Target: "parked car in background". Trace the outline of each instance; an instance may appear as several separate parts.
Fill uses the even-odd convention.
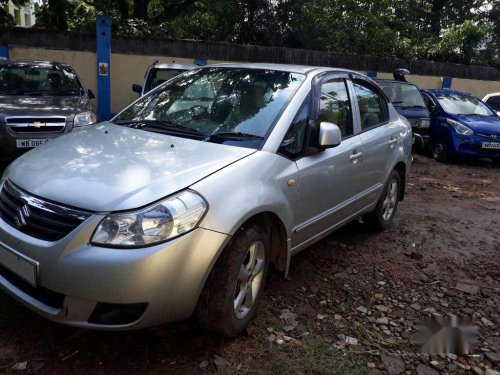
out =
[[[90,99],[94,98],[94,94],[83,86],[75,71],[69,66],[63,63],[42,61],[0,61],[0,158],[11,159],[25,151],[40,145],[74,129],[96,123],[96,118]]]
[[[51,320],[75,326],[112,330],[139,328],[187,318],[194,313],[204,328],[230,337],[242,331],[255,316],[270,264],[286,273],[291,257],[345,224],[364,215],[366,222],[381,230],[389,226],[404,195],[406,177],[411,164],[411,128],[388,101],[379,87],[370,78],[355,72],[331,68],[266,64],[219,64],[181,74],[124,109],[113,120],[65,136],[16,159],[2,177],[0,195],[0,287],[33,310]]]
[[[201,67],[194,64],[162,63],[155,61],[153,62],[153,63],[147,70],[144,77],[144,82],[142,85],[136,84],[132,84],[132,90],[135,92],[140,94],[141,96],[158,86],[183,72]]]
[[[490,106],[500,117],[500,92],[498,93],[492,93],[487,95],[483,98],[483,102]]]
[[[422,90],[423,96],[431,115],[430,140],[432,157],[440,161],[446,161],[455,156],[478,158],[489,158],[496,162],[500,161],[500,117],[490,108],[478,98],[468,93],[446,90]]]
[[[414,138],[414,143],[419,150],[428,147],[429,139],[430,115],[424,102],[419,89],[416,85],[405,80],[404,75],[398,74],[399,70],[394,73],[395,80],[385,79],[374,79],[382,89],[398,112],[408,120],[411,124]]]

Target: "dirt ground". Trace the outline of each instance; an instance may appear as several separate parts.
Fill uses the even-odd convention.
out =
[[[500,355],[500,169],[491,167],[487,162],[441,164],[417,154],[408,182],[406,199],[400,204],[396,219],[391,228],[382,233],[373,233],[360,223],[353,223],[301,253],[292,261],[290,277],[286,280],[277,275],[271,275],[259,317],[246,333],[234,339],[222,339],[201,331],[192,321],[135,332],[109,333],[72,329],[46,321],[0,293],[0,372],[50,374],[150,374],[201,374],[205,373],[246,374],[410,374],[429,375],[441,373],[498,375]],[[430,312],[472,317],[479,327],[478,343],[472,348],[472,356],[433,356],[417,354],[419,348],[411,342],[421,315]]]

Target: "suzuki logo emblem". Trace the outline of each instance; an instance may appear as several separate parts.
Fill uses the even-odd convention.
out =
[[[15,224],[18,229],[27,225],[26,220],[30,215],[29,207],[26,205],[21,208],[16,210],[16,215],[14,218]]]

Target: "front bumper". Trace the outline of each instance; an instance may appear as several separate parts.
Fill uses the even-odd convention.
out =
[[[205,281],[220,252],[228,239],[227,235],[200,228],[166,243],[146,248],[125,250],[97,247],[87,243],[103,215],[94,215],[63,239],[56,242],[42,241],[21,233],[0,219],[0,246],[9,251],[14,252],[38,264],[37,286],[29,288],[4,268],[0,268],[0,288],[37,313],[53,321],[73,326],[109,330],[136,329],[188,318],[193,312]],[[95,320],[96,314],[110,306],[129,310],[139,306],[139,314],[129,321],[121,317],[115,320]]]
[[[15,133],[10,131],[6,123],[0,123],[0,160],[12,160],[30,150],[32,148],[17,148],[17,140],[36,139],[38,140],[53,139],[70,132],[73,130],[73,122],[67,122],[64,131],[58,132],[47,132],[25,133]]]
[[[468,137],[462,136],[454,136],[452,141],[453,145],[453,151],[456,156],[468,157],[475,158],[488,158],[496,160],[500,160],[500,149],[491,149],[483,148],[483,143],[485,142],[500,143],[500,139],[492,139],[488,137],[474,134]]]

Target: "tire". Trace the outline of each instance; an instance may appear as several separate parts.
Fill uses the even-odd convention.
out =
[[[401,175],[395,170],[393,170],[385,186],[382,194],[373,212],[370,213],[365,216],[365,222],[372,228],[379,231],[385,230],[392,222],[396,213],[399,201],[399,198],[401,190]]]
[[[245,330],[250,323],[255,318],[262,295],[269,267],[270,253],[270,236],[262,227],[256,224],[251,224],[241,229],[230,242],[221,255],[207,280],[198,302],[195,314],[198,321],[204,329],[228,337],[234,336]]]
[[[448,146],[445,142],[441,141],[436,141],[438,142],[432,142],[430,148],[431,154],[434,159],[440,162],[446,162],[450,160],[450,154]]]

